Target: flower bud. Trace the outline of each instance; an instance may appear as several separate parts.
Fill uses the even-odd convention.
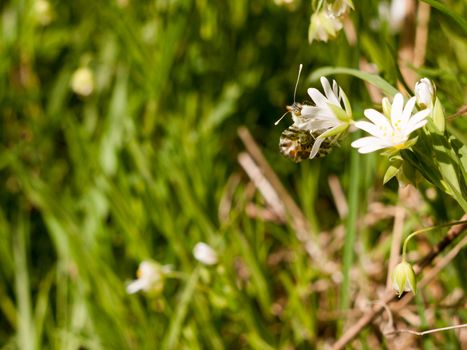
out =
[[[416,291],[416,280],[414,271],[411,265],[404,260],[396,266],[393,272],[392,278],[393,288],[397,291],[399,298],[403,292],[408,292],[412,291],[415,295]]]
[[[444,134],[445,128],[445,116],[443,107],[439,99],[436,97],[432,111],[432,117],[434,125],[439,133]]]
[[[76,70],[73,74],[71,80],[71,87],[74,92],[79,95],[83,96],[87,96],[91,94],[94,89],[94,79],[92,71],[88,67],[83,67]]]
[[[415,93],[417,106],[422,109],[428,108],[432,108],[434,102],[436,97],[436,88],[433,82],[427,78],[423,78],[417,82],[415,86]]]
[[[196,260],[206,265],[214,265],[218,262],[218,258],[217,254],[215,250],[205,243],[201,242],[199,242],[194,246],[193,250],[193,254]]]

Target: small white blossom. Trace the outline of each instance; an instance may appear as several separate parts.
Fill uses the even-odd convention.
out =
[[[393,287],[400,297],[404,291],[407,292],[411,292],[416,293],[416,279],[414,271],[412,267],[409,263],[404,260],[395,267],[393,272],[392,279],[392,283]]]
[[[274,3],[279,6],[290,6],[294,5],[294,1],[296,0],[274,0]]]
[[[397,151],[411,146],[415,140],[409,140],[409,137],[412,132],[424,126],[427,122],[426,117],[430,114],[430,110],[426,109],[411,115],[415,106],[416,98],[412,96],[404,107],[404,100],[402,94],[399,93],[395,95],[392,106],[387,98],[384,98],[382,102],[384,114],[372,109],[366,109],[363,114],[372,122],[362,121],[355,122],[356,127],[367,132],[373,136],[364,137],[357,140],[352,143],[352,147],[357,148],[359,153],[370,153],[382,149],[391,148]]]
[[[415,93],[417,105],[419,107],[422,109],[427,108],[432,108],[434,102],[436,98],[436,90],[435,86],[433,82],[427,78],[423,78],[415,84]]]
[[[309,42],[311,43],[315,40],[327,42],[328,40],[336,37],[337,33],[343,28],[342,17],[351,9],[353,9],[353,4],[351,0],[336,0],[331,4],[329,3],[324,5],[322,9],[313,13],[311,17],[308,35]]]
[[[300,129],[313,131],[320,130],[330,131],[336,129],[347,128],[352,120],[352,111],[346,95],[340,86],[334,80],[331,88],[330,82],[325,77],[321,77],[320,79],[324,92],[324,96],[320,91],[315,88],[309,88],[308,93],[315,106],[309,105],[303,105],[299,115],[292,113],[292,117],[295,124]]]
[[[53,13],[52,8],[50,4],[47,0],[36,0],[34,3],[34,10],[37,21],[40,25],[45,26],[49,24],[53,19]]]
[[[125,8],[129,5],[130,1],[131,0],[116,0],[117,6],[121,8]]]
[[[71,87],[74,92],[79,95],[84,96],[88,96],[93,92],[94,88],[94,77],[92,72],[89,68],[85,67],[81,67],[74,72],[71,79]]]
[[[162,266],[154,261],[145,260],[141,262],[137,271],[137,279],[127,285],[126,289],[127,293],[131,294],[135,293],[139,291],[159,293],[163,290],[165,279],[165,274],[171,271],[171,267],[167,265]]]
[[[405,0],[392,0],[390,8],[389,18],[389,22],[391,30],[395,33],[400,31],[402,27],[405,18],[409,9],[408,6],[408,2]]]
[[[199,242],[194,246],[193,250],[193,254],[196,260],[206,265],[215,265],[218,261],[218,256],[215,250],[205,243],[203,242]]]
[[[340,19],[337,17],[331,15],[325,10],[324,10],[313,13],[311,17],[308,35],[309,42],[311,43],[316,40],[321,41],[327,42],[330,38],[332,39],[336,37],[338,31],[342,29],[343,25]]]

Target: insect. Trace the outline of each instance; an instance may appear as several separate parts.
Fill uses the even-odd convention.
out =
[[[324,130],[321,130],[312,132],[308,130],[300,129],[294,125],[292,125],[284,130],[280,136],[279,145],[279,150],[284,156],[297,163],[310,158],[314,146],[318,137]],[[331,152],[336,142],[328,138],[322,139],[322,140],[322,141],[316,154],[313,158],[320,158],[325,156]]]
[[[300,128],[297,126],[295,122],[301,123],[303,118],[301,114],[303,106],[304,105],[296,102],[296,92],[302,68],[302,64],[300,64],[299,71],[294,91],[294,101],[292,105],[287,107],[287,112],[282,115],[275,123],[276,126],[288,113],[291,113],[294,123],[282,132],[279,141],[279,149],[282,155],[297,163],[307,159],[324,157],[332,151],[333,147],[336,143],[334,140],[329,138],[319,139],[317,138],[326,130],[311,130]],[[318,147],[318,150],[313,150],[313,146]]]

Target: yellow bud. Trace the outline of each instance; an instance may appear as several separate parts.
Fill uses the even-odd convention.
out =
[[[88,96],[93,92],[94,88],[94,77],[92,72],[89,68],[85,67],[81,67],[74,72],[71,79],[71,87],[74,92],[79,95],[84,96]]]
[[[399,298],[403,292],[408,292],[412,291],[415,295],[416,291],[416,280],[414,271],[411,265],[404,260],[396,266],[393,272],[392,278],[393,288],[397,291]]]

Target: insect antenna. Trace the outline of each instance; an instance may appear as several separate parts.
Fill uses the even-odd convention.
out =
[[[274,124],[274,125],[278,125],[283,118],[290,112],[288,111],[286,111]]]
[[[294,90],[294,95],[293,99],[294,105],[296,102],[296,93],[300,77],[303,65],[304,64],[300,64],[297,78]],[[290,111],[286,111],[274,124],[274,125],[278,125],[280,122]]]
[[[294,96],[293,101],[295,104],[296,100],[296,93],[300,77],[303,65],[304,64],[300,64],[299,66],[299,70],[295,86],[294,91]]]

